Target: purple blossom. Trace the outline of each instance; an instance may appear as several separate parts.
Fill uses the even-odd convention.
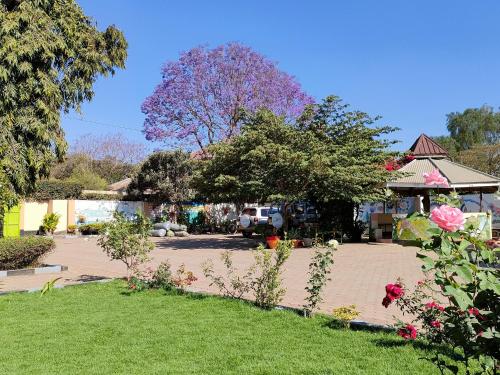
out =
[[[211,49],[197,47],[181,54],[179,61],[167,62],[162,69],[162,81],[142,105],[142,110],[146,117],[144,124],[144,132],[148,140],[161,140],[171,143],[179,142],[196,144],[201,148],[207,145],[230,137],[238,133],[240,125],[240,113],[242,109],[253,112],[265,107],[279,115],[292,119],[300,115],[307,104],[313,103],[313,98],[303,92],[299,83],[291,76],[279,70],[274,62],[267,59],[250,48],[236,43],[231,43]]]

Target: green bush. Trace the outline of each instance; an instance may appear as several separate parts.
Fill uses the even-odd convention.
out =
[[[46,213],[44,217],[42,223],[42,227],[44,231],[53,234],[56,229],[59,222],[60,216],[59,214],[53,213]]]
[[[103,230],[105,226],[105,223],[90,223],[92,224],[88,224],[80,225],[78,228],[79,232],[83,235],[96,235],[100,234]]]
[[[47,181],[42,181],[38,183],[35,191],[29,198],[36,200],[63,199],[76,199],[80,197],[82,193],[83,186],[77,183],[55,180],[49,180]]]
[[[0,238],[0,270],[17,269],[27,267],[35,264],[40,261],[41,257],[47,254],[55,248],[55,243],[52,238],[30,236],[29,237],[13,238]]]

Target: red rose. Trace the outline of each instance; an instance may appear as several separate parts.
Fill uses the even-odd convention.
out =
[[[401,285],[399,284],[387,284],[385,288],[387,296],[393,301],[393,300],[398,299],[402,297],[404,293],[404,291]]]
[[[426,309],[436,309],[440,311],[444,311],[444,307],[439,305],[433,301],[432,301],[425,304]]]
[[[430,324],[433,327],[439,329],[441,326],[441,322],[437,320],[433,320],[435,321],[431,321]]]
[[[387,296],[383,298],[382,304],[386,309],[391,304],[392,300],[388,297]]]
[[[404,295],[404,291],[401,285],[399,284],[387,284],[385,287],[386,292],[386,296],[384,298],[382,302],[382,305],[387,308],[393,301],[400,298]]]
[[[417,335],[417,331],[413,325],[409,324],[404,327],[400,328],[397,332],[397,334],[406,340],[412,340],[416,339]]]

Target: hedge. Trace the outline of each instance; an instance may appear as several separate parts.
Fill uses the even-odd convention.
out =
[[[101,233],[105,227],[105,223],[93,223],[89,224],[84,224],[79,226],[78,228],[79,232],[83,235],[96,235]]]
[[[55,243],[53,239],[45,237],[35,236],[27,236],[29,237],[13,238],[0,238],[0,270],[18,269],[36,265],[41,259],[45,255],[52,251],[55,247]]]
[[[42,181],[38,183],[35,191],[29,198],[36,200],[63,199],[77,199],[81,197],[83,189],[82,185],[76,183],[63,181],[53,180],[46,181]]]

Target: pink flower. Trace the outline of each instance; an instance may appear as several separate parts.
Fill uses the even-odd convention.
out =
[[[449,184],[447,179],[443,176],[440,173],[438,169],[434,169],[431,173],[423,173],[423,176],[425,181],[425,185],[433,185],[449,188]]]
[[[464,223],[465,221],[462,210],[446,205],[442,205],[433,209],[430,216],[432,221],[438,225],[442,229],[451,232],[459,230],[464,228]]]
[[[417,335],[417,331],[413,325],[409,324],[404,327],[399,329],[397,332],[398,335],[402,337],[406,340],[412,340],[416,339]]]
[[[440,311],[444,311],[444,307],[439,305],[433,301],[432,301],[425,304],[426,309],[436,309]]]

